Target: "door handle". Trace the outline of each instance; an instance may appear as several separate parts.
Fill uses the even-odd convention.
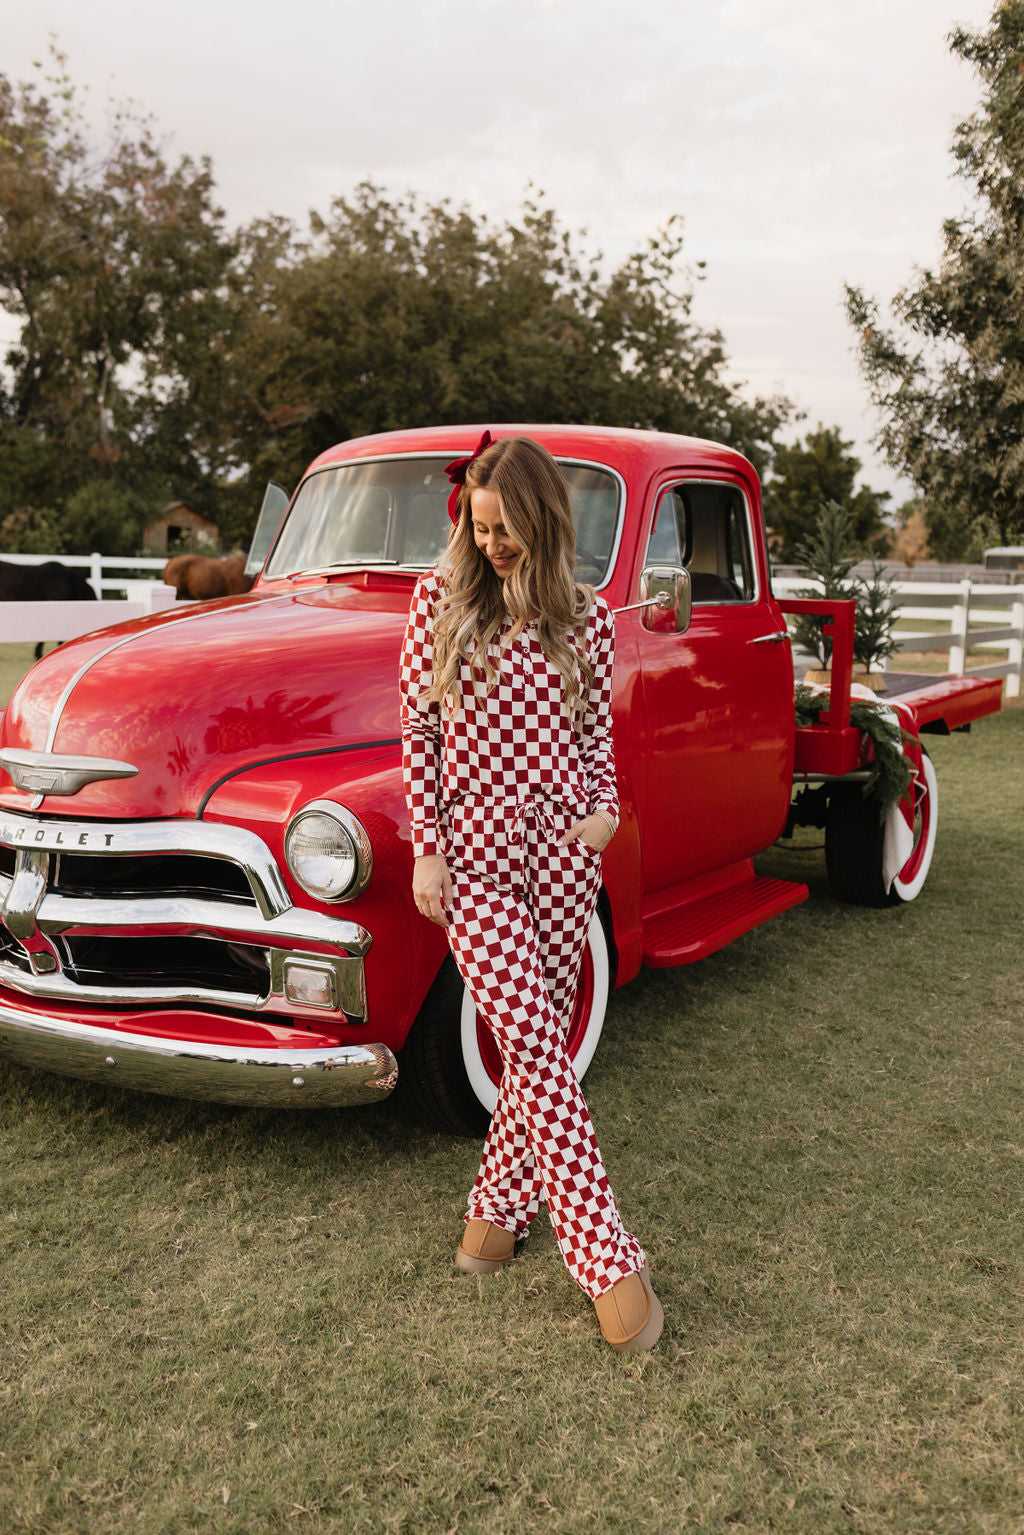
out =
[[[763,636],[757,637],[749,641],[750,644],[777,644],[787,640],[790,638],[788,630],[784,629]]]

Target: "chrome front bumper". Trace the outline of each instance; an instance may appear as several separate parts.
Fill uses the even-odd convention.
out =
[[[309,1050],[215,1045],[121,1032],[62,1019],[44,1018],[0,1001],[0,1058],[66,1075],[167,1095],[255,1107],[342,1107],[381,1100],[392,1091],[398,1075],[396,1059],[387,1045],[377,1043]]]

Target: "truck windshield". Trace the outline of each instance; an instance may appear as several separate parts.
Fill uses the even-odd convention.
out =
[[[441,458],[407,458],[341,464],[312,473],[301,485],[265,569],[265,578],[278,579],[303,571],[378,564],[416,569],[432,568],[443,555],[451,525],[446,511],[450,486],[443,468],[451,455],[447,453]],[[620,508],[620,481],[608,470],[588,465],[562,463],[569,484],[577,533],[576,579],[598,586],[604,581],[612,555]]]

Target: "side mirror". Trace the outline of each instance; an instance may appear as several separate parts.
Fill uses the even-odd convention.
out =
[[[680,566],[653,565],[643,568],[640,580],[641,625],[652,632],[685,632],[690,625],[692,604],[690,573]]]
[[[284,488],[274,482],[270,482],[267,487],[245,566],[245,575],[254,577],[259,574],[289,505],[289,497]]]

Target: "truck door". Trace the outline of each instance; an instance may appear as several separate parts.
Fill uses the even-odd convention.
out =
[[[680,564],[690,571],[693,604],[691,625],[685,633],[659,633],[636,624],[647,724],[647,771],[641,830],[645,889],[651,892],[727,866],[767,848],[783,830],[791,793],[794,733],[792,664],[785,620],[766,587],[764,560],[755,559],[753,512],[742,486],[729,480],[679,478],[659,486],[654,497],[643,564]]]

